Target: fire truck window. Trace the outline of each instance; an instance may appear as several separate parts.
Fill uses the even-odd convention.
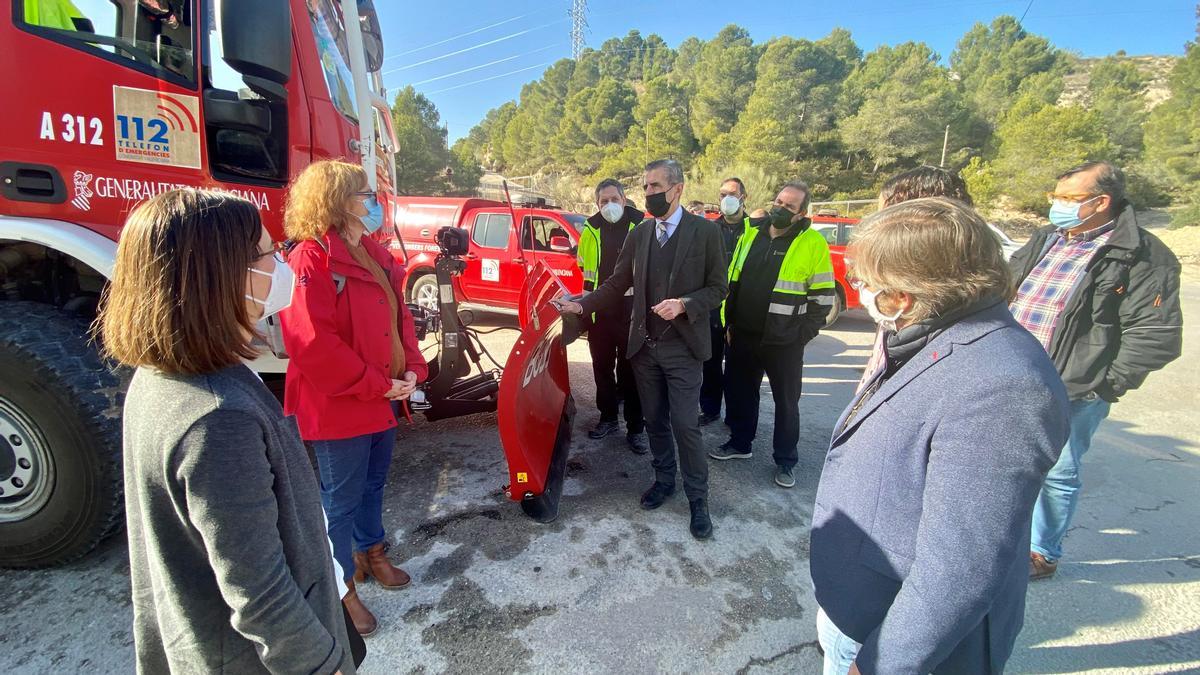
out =
[[[509,235],[511,228],[511,217],[507,214],[478,214],[472,229],[472,240],[480,247],[504,249],[508,247]]]
[[[100,51],[119,59],[148,68],[158,74],[172,74],[190,82],[194,80],[194,42],[190,0],[23,0],[18,5],[22,11],[21,22],[39,34],[77,48]]]
[[[349,118],[357,120],[353,79],[349,66],[348,50],[340,6],[332,0],[307,0],[309,15],[314,35],[319,51],[322,68],[330,99],[338,110]]]
[[[836,245],[838,242],[838,228],[836,224],[814,224],[813,229],[823,236],[829,245]]]

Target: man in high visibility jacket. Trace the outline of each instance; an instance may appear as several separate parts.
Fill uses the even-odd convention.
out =
[[[626,356],[626,346],[631,321],[633,300],[631,289],[618,307],[600,310],[588,319],[588,341],[596,387],[596,400],[600,415],[599,423],[588,434],[591,439],[601,439],[619,430],[618,415],[620,398],[624,400],[627,441],[632,451],[644,455],[649,448],[644,432],[643,416],[631,366]],[[622,184],[614,179],[606,179],[596,186],[595,195],[598,211],[588,219],[580,235],[577,257],[584,279],[584,292],[592,292],[611,275],[629,232],[644,219],[644,213],[627,203]]]
[[[712,346],[712,356],[705,362],[700,397],[700,425],[705,426],[719,419],[724,393],[725,331],[721,307],[712,312],[710,319]],[[722,182],[719,193],[719,202],[722,218],[718,219],[726,256],[726,265],[730,264],[732,254],[738,240],[750,227],[750,218],[745,209],[745,202],[748,196],[743,181],[736,177],[731,177]]]
[[[775,404],[774,440],[775,482],[786,489],[795,485],[793,471],[798,459],[799,411],[804,346],[818,334],[837,296],[828,244],[822,235],[810,229],[811,221],[806,215],[810,189],[802,181],[788,182],[779,192],[768,218],[743,234],[735,248],[729,274],[730,290],[724,311],[729,345],[726,372],[727,420],[731,429],[730,440],[709,455],[716,460],[749,459],[757,427],[761,384],[764,372],[769,379]]]
[[[90,32],[94,32],[93,25],[78,9],[70,0],[24,0],[24,12],[23,19],[27,24],[63,30],[76,30]]]

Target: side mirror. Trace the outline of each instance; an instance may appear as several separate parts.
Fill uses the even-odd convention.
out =
[[[569,238],[564,236],[553,236],[550,240],[550,249],[555,252],[564,253],[571,253],[571,246]]]
[[[242,0],[222,0],[221,25],[223,48],[222,56],[228,65],[240,74],[278,84],[286,84],[290,78],[292,42],[290,30],[264,30],[263,26],[290,28],[291,24],[290,6],[288,0],[256,0],[249,2]]]

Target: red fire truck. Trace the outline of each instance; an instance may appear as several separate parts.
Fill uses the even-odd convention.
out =
[[[121,524],[120,413],[122,382],[100,359],[87,333],[102,289],[112,270],[119,229],[130,209],[140,201],[180,185],[230,191],[256,203],[270,232],[280,239],[286,182],[317,158],[351,158],[365,165],[372,185],[386,196],[392,191],[394,142],[379,75],[383,55],[377,16],[369,0],[0,0],[0,80],[8,93],[0,110],[0,419],[0,566],[40,566],[80,557]],[[280,371],[281,361],[256,363],[261,372]]]

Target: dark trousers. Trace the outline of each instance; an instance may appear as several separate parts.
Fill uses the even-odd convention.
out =
[[[759,416],[760,388],[765,374],[771,386],[775,407],[773,443],[775,464],[784,468],[793,468],[798,461],[799,417],[803,363],[803,344],[798,341],[789,345],[763,345],[760,335],[740,333],[734,329],[729,346],[726,373],[726,396],[727,418],[731,431],[730,445],[739,450],[749,451],[756,434]]]
[[[618,320],[608,320],[604,317],[598,317],[598,321],[588,329],[588,341],[596,387],[596,400],[602,421],[616,421],[618,417],[619,399],[624,398],[624,415],[627,433],[641,433],[644,429],[643,414],[631,364],[625,355],[628,342],[628,324]]]
[[[657,481],[670,485],[676,482],[676,446],[678,446],[678,465],[682,473],[685,493],[689,500],[708,497],[708,466],[696,413],[702,377],[702,362],[695,358],[683,340],[675,338],[652,344],[647,342],[631,359],[641,400],[649,442],[653,457],[652,463]]]
[[[703,381],[700,394],[700,411],[707,415],[719,415],[721,411],[724,388],[724,377],[725,343],[724,329],[718,316],[715,320],[710,320],[712,351],[712,357],[703,363]]]

